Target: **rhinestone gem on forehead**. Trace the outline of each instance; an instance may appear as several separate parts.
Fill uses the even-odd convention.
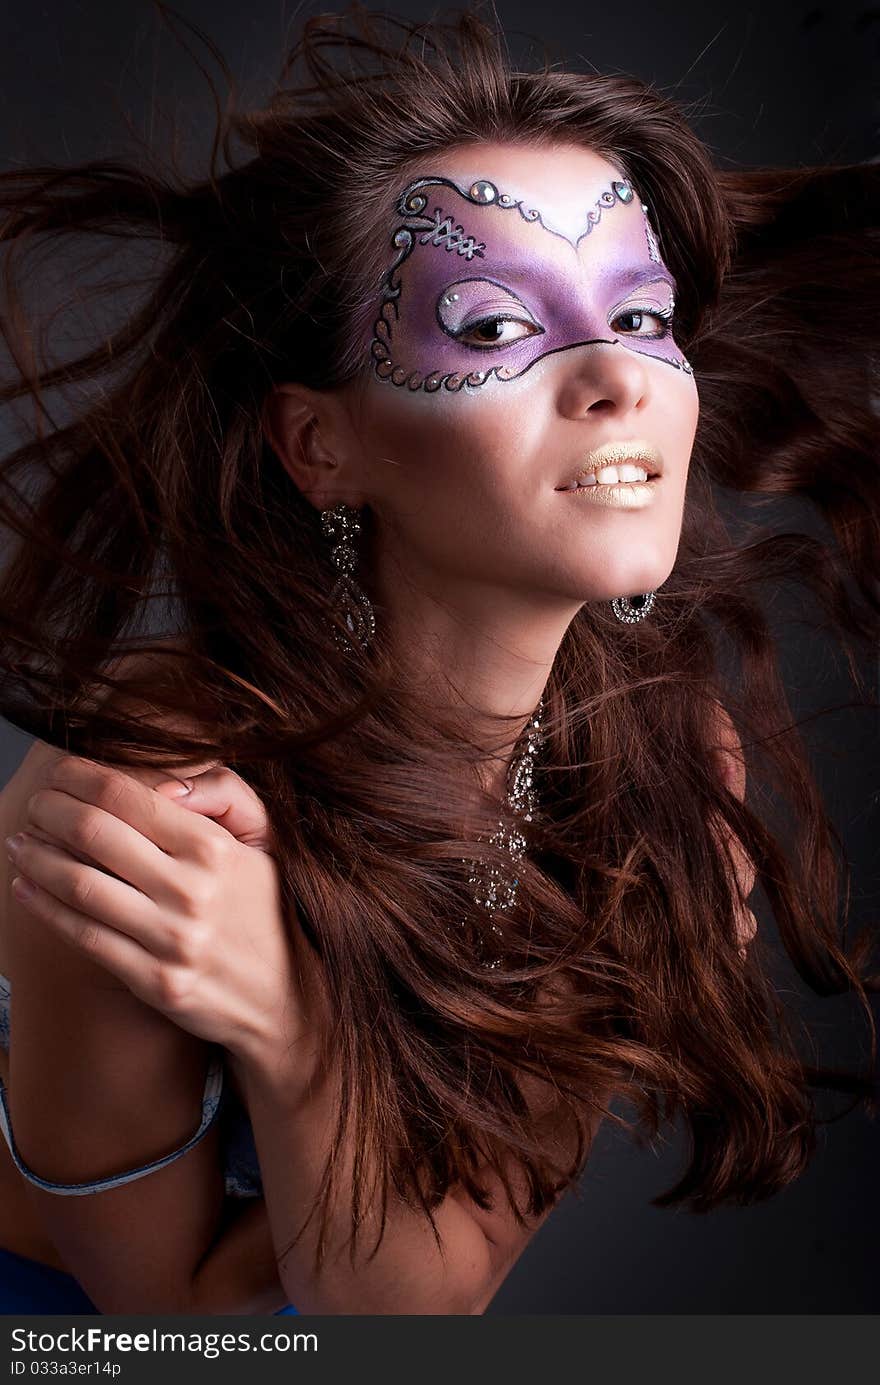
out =
[[[483,204],[495,203],[506,208],[517,207],[525,219],[531,221],[538,220],[545,229],[552,230],[544,221],[539,211],[534,208],[525,208],[521,201],[506,193],[500,193],[495,185],[487,180],[477,180],[471,185],[466,194],[472,201]],[[600,218],[602,208],[613,207],[617,199],[624,203],[630,202],[634,195],[633,189],[624,181],[614,181],[609,189],[604,190],[597,200],[595,209],[588,213],[588,222],[584,234],[588,234]]]
[[[495,205],[506,210],[518,210],[522,218],[531,223],[538,223],[544,230],[565,240],[576,249],[582,239],[591,233],[601,219],[603,212],[620,203],[627,204],[634,200],[635,191],[626,180],[613,180],[609,187],[603,190],[592,207],[587,211],[585,227],[574,240],[545,221],[539,209],[524,204],[522,200],[498,189],[497,185],[486,179],[478,179],[465,189],[452,178],[442,176],[433,176],[414,180],[398,199],[397,208],[398,213],[411,219],[424,213],[428,198],[421,189],[446,185],[476,205]],[[423,241],[436,234],[443,214],[439,208],[434,212],[434,222],[425,217],[423,224],[413,228],[427,233],[421,237]],[[447,217],[441,226],[451,225],[451,218]],[[485,249],[484,243],[476,253]]]
[[[470,187],[466,195],[474,202],[486,205],[494,203],[505,208],[517,207],[524,218],[531,222],[537,221],[544,229],[558,235],[564,234],[549,227],[537,209],[524,207],[521,201],[506,193],[500,193],[495,185],[487,180],[477,180]],[[600,221],[603,210],[613,207],[617,201],[627,204],[633,200],[635,194],[631,185],[623,180],[614,180],[608,189],[603,190],[593,207],[587,213],[587,225],[574,243],[567,236],[563,237],[576,247],[593,229]],[[658,240],[650,222],[648,206],[642,201],[641,209],[645,217],[645,231],[649,257],[655,263],[662,263]]]
[[[484,258],[485,243],[478,243],[436,207],[433,219],[424,215],[428,199],[423,189],[446,185],[476,205],[495,205],[506,210],[517,209],[525,220],[563,239],[575,249],[600,221],[603,212],[619,203],[628,204],[636,197],[633,187],[625,180],[615,180],[599,196],[587,213],[586,227],[575,240],[545,222],[537,208],[528,207],[508,193],[500,192],[495,184],[485,179],[477,179],[466,189],[449,177],[436,175],[420,178],[410,183],[397,199],[396,212],[406,218],[406,224],[396,229],[391,241],[399,253],[383,278],[383,296],[370,347],[376,376],[397,386],[432,392],[442,387],[455,393],[465,386],[477,387],[493,376],[502,381],[522,375],[535,361],[518,371],[509,366],[492,366],[485,370],[446,372],[438,371],[420,372],[393,363],[390,351],[392,322],[399,316],[398,302],[401,291],[399,269],[414,248],[417,233],[422,244],[429,241],[469,260],[475,255]],[[640,201],[645,220],[649,256],[653,261],[660,262],[659,248],[648,219],[648,207]],[[690,363],[682,356],[681,360],[651,353],[652,359],[661,361],[688,375],[694,374]],[[445,301],[453,302],[457,295],[451,293]]]

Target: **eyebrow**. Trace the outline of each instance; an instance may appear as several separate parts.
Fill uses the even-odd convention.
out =
[[[603,281],[619,283],[623,290],[627,292],[650,283],[666,282],[673,291],[677,291],[677,284],[674,277],[669,270],[654,262],[650,266],[646,265],[634,267],[619,274],[613,272],[600,276]]]
[[[596,276],[597,282],[603,287],[614,284],[626,293],[644,285],[665,282],[673,292],[677,293],[677,283],[671,272],[660,263],[643,264],[618,271],[609,267]],[[472,277],[504,278],[523,284],[536,276],[562,279],[563,272],[558,264],[538,258],[526,269],[522,260],[497,262],[487,255],[483,262],[488,270],[486,275],[476,275]]]

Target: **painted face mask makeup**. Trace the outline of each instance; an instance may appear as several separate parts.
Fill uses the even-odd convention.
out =
[[[396,255],[383,280],[381,301],[369,348],[376,378],[413,391],[470,390],[491,380],[515,380],[546,356],[575,347],[600,343],[645,354],[688,375],[693,371],[671,337],[676,284],[665,263],[645,206],[630,183],[621,177],[600,188],[594,200],[574,205],[574,230],[560,231],[542,213],[483,177],[467,184],[445,176],[425,176],[412,181],[398,197],[392,242]]]

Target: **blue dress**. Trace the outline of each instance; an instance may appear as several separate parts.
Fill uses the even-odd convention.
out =
[[[180,1158],[203,1138],[215,1120],[219,1120],[226,1195],[237,1198],[261,1197],[262,1183],[252,1129],[246,1112],[230,1086],[224,1086],[224,1064],[219,1052],[210,1063],[203,1095],[201,1120],[195,1133],[183,1146],[162,1158],[119,1175],[86,1183],[70,1184],[54,1183],[40,1178],[24,1164],[15,1145],[4,1084],[0,1078],[0,1127],[18,1171],[33,1184],[58,1195],[81,1196],[138,1180]],[[0,1248],[0,1313],[47,1313],[96,1314],[100,1312],[70,1275]],[[0,975],[0,1047],[9,1052],[11,989],[8,979]],[[287,1304],[274,1315],[297,1315],[297,1309]]]

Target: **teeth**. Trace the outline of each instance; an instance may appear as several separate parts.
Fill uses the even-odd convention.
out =
[[[616,484],[620,482],[648,481],[648,473],[645,468],[634,464],[621,464],[612,466],[606,466],[580,480],[579,486],[601,484]]]
[[[648,473],[646,469],[640,465],[636,464],[625,464],[617,467],[618,474],[621,481],[646,481],[648,478]]]

